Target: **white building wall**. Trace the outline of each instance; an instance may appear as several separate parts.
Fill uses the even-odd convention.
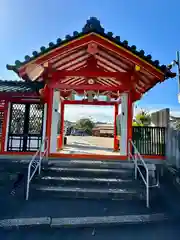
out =
[[[53,94],[53,98],[52,115],[51,128],[51,132],[50,149],[50,153],[56,153],[57,151],[57,142],[58,130],[57,132],[58,128],[58,123],[60,115],[59,113],[60,97],[60,91],[54,90]]]

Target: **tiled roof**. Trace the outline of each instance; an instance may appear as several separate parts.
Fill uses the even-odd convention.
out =
[[[13,93],[17,93],[15,92],[22,93],[28,93],[26,92],[32,93],[37,91],[41,88],[43,88],[43,83],[39,83],[19,81],[12,81],[4,80],[0,80],[0,92]]]
[[[160,65],[158,60],[152,60],[152,56],[149,54],[146,55],[144,50],[140,50],[138,51],[135,45],[129,46],[128,41],[126,40],[122,41],[120,40],[120,36],[114,36],[112,32],[105,32],[104,28],[101,26],[100,22],[97,18],[93,17],[90,17],[90,18],[86,23],[81,32],[74,31],[72,36],[67,34],[63,40],[59,38],[57,39],[56,43],[50,42],[48,47],[44,46],[40,47],[40,51],[33,51],[31,56],[26,55],[25,57],[25,61],[20,62],[22,61],[17,60],[15,61],[15,65],[7,65],[8,70],[13,70],[16,72],[19,67],[44,54],[47,53],[53,49],[57,48],[62,45],[68,42],[76,39],[80,37],[93,32],[98,34],[115,43],[123,47],[147,62],[158,69],[159,69],[163,72],[167,72],[167,67],[164,65]]]

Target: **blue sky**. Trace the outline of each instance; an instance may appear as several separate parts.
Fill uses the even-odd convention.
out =
[[[179,15],[180,1],[154,0],[149,1],[139,0],[110,0],[112,1],[94,0],[89,1],[83,0],[33,0],[29,1],[21,0],[0,0],[0,79],[17,79],[17,76],[10,71],[6,70],[6,64],[13,64],[16,59],[23,60],[25,55],[31,55],[32,51],[39,50],[42,45],[47,46],[49,42],[54,41],[59,37],[63,38],[66,34],[70,34],[75,30],[80,31],[88,18],[91,16],[96,16],[107,31],[112,31],[115,35],[119,35],[122,40],[128,40],[130,44],[135,45],[140,49],[144,49],[146,53],[152,54],[154,60],[157,59],[163,64],[169,64],[175,57],[176,50],[180,50]],[[142,100],[138,104],[138,108],[142,107],[151,111],[166,107],[170,107],[173,115],[180,115],[180,106],[177,100],[177,79],[171,79],[158,85],[146,94]],[[93,111],[98,111],[91,109],[89,115],[93,115]],[[103,110],[97,118],[102,118]],[[109,109],[109,121],[111,118],[111,112]],[[77,109],[72,114],[77,115]]]

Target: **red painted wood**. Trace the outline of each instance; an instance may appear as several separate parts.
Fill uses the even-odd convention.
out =
[[[84,77],[88,78],[103,77],[111,78],[122,79],[125,81],[127,80],[125,79],[130,79],[131,75],[131,73],[123,72],[107,72],[100,70],[91,70],[87,67],[76,71],[74,70],[70,71],[64,70],[57,70],[51,73],[50,72],[50,77],[51,75],[53,79],[61,79],[65,77],[71,77],[69,76],[76,77]]]
[[[96,34],[91,33],[93,34],[88,34],[86,37],[72,41],[67,45],[65,45],[53,50],[47,54],[40,57],[35,60],[36,65],[37,64],[42,64],[52,58],[56,56],[65,52],[70,51],[76,49],[85,45],[87,46],[90,41],[93,41],[110,50],[116,54],[121,56],[137,65],[141,66],[144,70],[145,69],[155,77],[157,83],[159,79],[161,82],[164,78],[164,74],[155,69],[154,67],[132,54],[131,52],[117,46],[109,41],[105,39],[103,39]],[[19,69],[20,76],[23,76],[25,73],[25,66],[24,66]]]
[[[90,85],[75,85],[61,84],[57,82],[58,83],[51,83],[50,82],[49,87],[52,88],[71,90],[83,90],[88,91],[86,90],[97,91],[110,91],[115,92],[119,91],[120,92],[127,91],[129,90],[129,86],[119,86],[115,87],[105,86],[99,84],[98,86],[98,84]]]
[[[142,60],[134,55],[129,51],[126,50],[122,48],[120,48],[114,44],[113,44],[105,39],[100,38],[98,35],[94,34],[91,35],[92,40],[96,42],[98,45],[98,43],[102,46],[103,46],[108,49],[112,51],[118,55],[127,59],[132,62],[136,65],[138,65],[153,75],[155,75],[153,76],[159,79],[155,80],[158,82],[158,80],[163,80],[164,78],[164,74],[155,69],[156,68],[146,62]]]
[[[40,99],[26,98],[28,99],[24,98],[23,99],[19,98],[5,98],[4,100],[8,101],[6,102],[20,103],[40,103]]]
[[[8,102],[5,102],[4,109],[4,117],[2,126],[2,130],[1,145],[1,151],[3,154],[5,147],[6,136],[6,132],[8,117]]]
[[[64,104],[71,105],[82,105],[80,104],[86,105],[90,105],[103,106],[107,106],[116,104],[118,103],[114,101],[110,102],[102,101],[98,101],[94,100],[93,102],[88,102],[88,100],[64,100]]]
[[[63,45],[58,48],[55,49],[51,51],[47,54],[45,54],[35,60],[33,63],[38,64],[42,64],[57,56],[61,54],[66,53],[69,51],[71,51],[79,48],[85,46],[89,45],[88,44],[92,39],[91,35],[87,35],[87,36],[83,38],[77,39],[68,43],[67,45]],[[19,70],[19,73],[20,77],[24,75],[25,73],[25,69],[27,65],[24,65],[26,66],[22,66]]]
[[[116,121],[118,114],[118,110],[119,104],[115,104],[114,107],[114,151],[118,151],[119,146],[118,148],[117,130],[117,121]]]
[[[130,91],[128,94],[128,101],[127,112],[128,110],[127,115],[127,150],[128,148],[128,141],[129,139],[132,140],[132,129],[133,115],[133,111],[132,104],[133,106],[132,98],[132,94]],[[130,150],[131,152],[132,150],[132,145]]]
[[[16,93],[10,92],[7,93],[3,92],[1,93],[0,94],[0,100],[12,99],[13,98],[21,98],[19,97],[24,98],[33,98],[38,97],[38,94],[36,93],[27,93],[29,92],[25,93],[21,93],[15,92]]]

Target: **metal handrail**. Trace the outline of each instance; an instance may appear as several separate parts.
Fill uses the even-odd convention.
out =
[[[137,179],[137,170],[138,170],[141,177],[146,187],[146,207],[149,208],[149,187],[150,189],[149,182],[149,170],[147,165],[143,159],[141,155],[135,145],[131,139],[129,139],[128,142],[128,152],[129,160],[132,159],[134,163],[135,169],[134,168],[135,172],[135,179]],[[145,169],[146,173],[146,177],[144,177],[138,165],[138,161],[141,162]],[[134,150],[134,154],[132,154],[131,150],[133,146]]]
[[[41,164],[44,157],[48,158],[47,157],[48,149],[48,140],[46,137],[41,143],[40,148],[38,150],[34,155],[29,163],[28,168],[27,184],[26,191],[26,200],[30,199],[29,198],[29,189],[30,183],[37,170],[38,170],[39,176],[41,172]],[[32,168],[33,170],[31,173]]]

